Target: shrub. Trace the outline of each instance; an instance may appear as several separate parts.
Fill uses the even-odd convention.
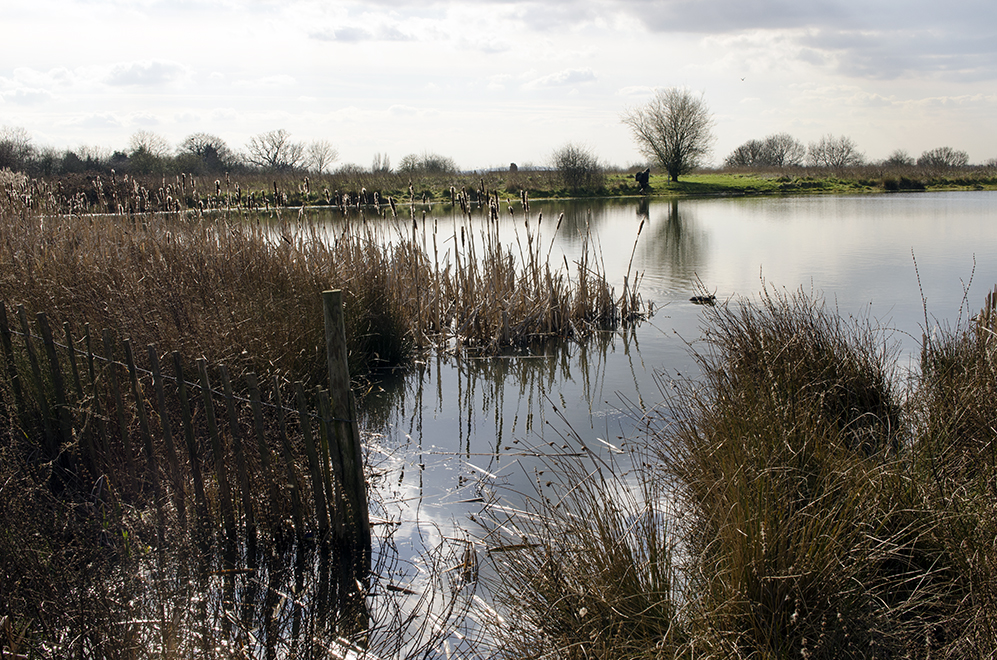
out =
[[[603,171],[596,156],[588,149],[574,144],[569,143],[555,150],[551,156],[550,161],[551,166],[560,176],[565,187],[573,191],[601,186],[604,178]]]
[[[965,167],[968,163],[968,153],[945,146],[926,151],[917,159],[917,166],[936,169],[948,169],[960,167]]]
[[[422,155],[410,154],[403,157],[398,167],[398,172],[404,174],[427,174],[431,175],[438,174],[451,174],[456,173],[457,169],[455,161],[451,158],[432,153],[426,152]]]

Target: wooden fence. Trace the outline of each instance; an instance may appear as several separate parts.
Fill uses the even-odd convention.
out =
[[[281,383],[276,376],[261,384],[254,373],[242,374],[236,387],[225,365],[210,366],[203,358],[191,363],[175,352],[163,357],[152,345],[145,347],[142,364],[132,343],[105,329],[98,339],[87,325],[78,338],[66,322],[58,339],[45,313],[36,313],[33,325],[22,305],[11,319],[5,303],[0,302],[0,363],[0,434],[31,449],[31,458],[56,492],[71,488],[98,494],[102,502],[146,508],[151,499],[157,520],[157,543],[169,545],[171,534],[198,534],[205,539],[219,538],[232,545],[256,542],[259,534],[275,539],[315,540],[335,547],[343,570],[353,581],[369,574],[371,541],[363,461],[348,368],[341,291],[323,292],[329,388],[306,391],[301,382]]]

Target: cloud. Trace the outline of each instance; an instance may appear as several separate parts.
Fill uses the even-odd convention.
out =
[[[239,88],[284,88],[294,86],[297,82],[294,77],[287,74],[280,74],[247,80],[239,80],[232,85]]]
[[[950,79],[969,81],[992,78],[997,72],[997,52],[988,39],[975,38],[970,35],[948,34],[924,28],[918,31],[867,31],[819,30],[809,31],[799,38],[799,44],[832,65],[840,72],[853,77],[881,80],[912,76],[918,77],[943,75]]]
[[[993,45],[993,25],[997,23],[997,4],[989,0],[969,0],[956,11],[931,0],[887,0],[877,3],[843,0],[810,3],[785,0],[619,0],[619,9],[635,17],[651,32],[704,34],[718,40],[723,35],[746,36],[744,62],[753,62],[757,53],[753,48],[770,39],[773,49],[779,41],[782,47],[778,49],[785,61],[795,60],[815,66],[829,68],[849,76],[878,80],[912,76],[943,74],[965,81],[980,80],[997,75],[997,50]]]
[[[374,41],[387,41],[400,42],[417,40],[413,36],[404,32],[395,25],[381,25],[372,29],[351,25],[334,29],[328,28],[317,30],[309,33],[309,38],[321,41],[332,42],[355,43]]]
[[[617,91],[617,95],[627,97],[638,97],[636,98],[650,97],[654,92],[656,88],[649,86],[630,86],[628,87],[624,87]]]
[[[412,116],[418,115],[420,111],[415,107],[404,105],[394,105],[389,108],[389,113],[393,115]]]
[[[620,4],[625,10],[641,19],[648,28],[655,32],[684,32],[717,33],[748,30],[760,28],[773,29],[797,27],[818,24],[836,23],[842,19],[842,10],[836,2],[809,3],[792,0],[654,0],[647,2],[636,0],[625,0]]]
[[[126,126],[126,122],[113,113],[91,113],[71,119],[65,123],[72,126],[91,129],[112,128],[118,128]]]
[[[42,89],[19,88],[0,94],[4,101],[19,105],[36,105],[53,99],[54,95],[50,92]]]
[[[187,69],[181,63],[155,60],[156,61],[140,61],[118,64],[112,67],[106,78],[107,83],[114,86],[155,86],[172,82],[186,75]]]
[[[581,69],[565,69],[530,81],[525,84],[523,88],[530,89],[560,87],[595,81],[596,77],[595,73],[589,68]]]

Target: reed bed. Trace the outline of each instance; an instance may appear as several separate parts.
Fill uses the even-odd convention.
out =
[[[813,296],[765,291],[758,300],[721,303],[705,310],[705,343],[697,354],[703,375],[694,381],[661,381],[666,403],[660,410],[640,411],[639,432],[608,453],[568,431],[559,457],[536,472],[531,492],[499,492],[487,518],[499,607],[494,615],[498,653],[509,657],[610,658],[654,657],[803,658],[991,658],[997,650],[997,568],[994,428],[997,291],[989,295],[981,313],[970,323],[924,343],[921,370],[899,374],[885,333],[864,323],[845,323]]]
[[[48,313],[54,321],[116,329],[139,345],[151,344],[225,364],[236,372],[250,369],[262,374],[278,370],[310,382],[321,376],[323,341],[319,292],[334,286],[344,289],[351,363],[357,373],[402,365],[417,347],[485,353],[526,346],[554,338],[580,338],[622,322],[618,301],[598,269],[590,246],[572,272],[548,263],[546,247],[534,241],[520,247],[520,259],[490,231],[476,237],[468,225],[459,224],[448,237],[424,220],[421,241],[402,233],[392,241],[375,222],[357,218],[346,221],[330,236],[325,225],[301,215],[207,217],[194,214],[55,216],[8,213],[0,227],[0,296],[10,304]]]
[[[354,373],[405,365],[418,349],[485,354],[567,338],[579,339],[626,321],[590,246],[572,268],[549,263],[550,247],[528,223],[523,241],[508,245],[499,241],[492,202],[482,210],[491,220],[480,233],[469,227],[476,208],[462,192],[465,207],[447,235],[429,220],[387,218],[353,206],[335,226],[279,207],[262,214],[185,208],[197,184],[186,179],[157,197],[132,186],[133,180],[112,180],[97,197],[65,195],[46,184],[14,175],[5,178],[0,227],[0,300],[23,316],[39,312],[78,338],[100,328],[154,353],[175,352],[188,360],[225,365],[237,397],[259,377],[274,385],[275,409],[295,391],[312,390],[327,377],[321,292],[333,287],[344,290],[350,358]],[[466,542],[445,543],[427,553],[416,568],[377,563],[371,575],[371,627],[362,632],[336,619],[336,563],[295,524],[296,541],[265,543],[271,555],[193,532],[194,506],[185,520],[181,498],[162,496],[146,479],[162,470],[172,496],[189,489],[191,475],[171,465],[172,450],[145,445],[149,473],[125,488],[115,475],[87,472],[85,446],[93,427],[70,433],[72,440],[39,453],[38,428],[21,423],[13,405],[13,383],[0,382],[0,406],[7,411],[0,434],[0,554],[6,597],[0,611],[11,633],[0,645],[4,653],[27,649],[38,657],[196,656],[339,657],[351,654],[428,654],[459,627],[475,585],[452,567],[466,560]],[[141,426],[160,424],[140,413],[153,396],[147,375],[139,374],[124,402],[83,397],[64,410],[89,425],[115,425],[108,411],[117,410],[119,438],[103,449],[105,462],[131,469]],[[261,527],[288,528],[288,508],[305,484],[286,485],[276,497],[266,489],[247,489],[242,460],[254,482],[266,474],[264,456],[249,443],[229,456],[239,462],[240,489],[246,501],[235,503],[235,517],[256,513]],[[291,438],[300,459],[289,482],[318,482],[308,444],[296,435]],[[221,475],[198,495],[232,527]],[[389,519],[374,554],[382,563],[392,558]],[[282,437],[284,421],[265,418],[267,437]],[[414,572],[431,575],[419,591],[408,586]],[[210,425],[207,398],[194,422]],[[290,431],[307,436],[304,413]],[[254,425],[244,409],[232,427]],[[217,468],[226,449],[210,449]],[[223,443],[233,448],[237,431]]]

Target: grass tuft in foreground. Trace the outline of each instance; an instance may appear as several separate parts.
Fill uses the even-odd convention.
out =
[[[923,346],[922,368],[904,390],[885,336],[864,323],[846,323],[811,296],[765,291],[758,301],[729,303],[706,309],[706,348],[698,354],[703,376],[694,382],[672,383],[664,410],[642,413],[643,445],[612,471],[576,437],[528,493],[508,493],[492,511],[491,530],[508,537],[492,554],[503,623],[496,628],[501,651],[512,657],[615,658],[650,657],[782,658],[992,657],[997,650],[997,548],[997,475],[996,291],[973,322]]]

